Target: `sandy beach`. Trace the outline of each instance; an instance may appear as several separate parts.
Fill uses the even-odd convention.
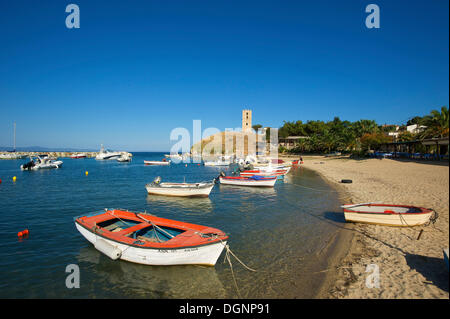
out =
[[[319,297],[328,298],[449,298],[449,273],[443,259],[442,249],[449,246],[449,163],[426,162],[385,159],[369,159],[355,160],[347,157],[331,158],[320,156],[303,156],[305,168],[312,169],[318,172],[340,192],[343,203],[380,202],[391,204],[405,204],[433,208],[439,215],[436,223],[425,227],[391,227],[375,225],[343,223],[343,233],[351,233],[350,244],[346,243],[341,257],[336,264],[328,271],[329,283]],[[374,270],[366,268],[373,263],[379,268],[379,288],[366,285],[366,280]],[[335,219],[345,221],[342,212],[336,212]],[[339,183],[343,179],[350,179],[354,182],[350,184]],[[417,237],[423,228],[419,241]],[[293,158],[284,158],[291,162]]]

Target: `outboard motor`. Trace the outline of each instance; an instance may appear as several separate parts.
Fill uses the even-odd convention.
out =
[[[31,161],[25,164],[23,164],[22,168],[23,166],[23,169],[31,170],[30,169],[35,166],[35,164],[33,160],[31,160]]]
[[[220,177],[225,177],[226,175],[222,170],[219,175],[215,178],[214,179],[214,183],[218,183],[220,181]]]

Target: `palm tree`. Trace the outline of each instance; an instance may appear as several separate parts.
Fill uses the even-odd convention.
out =
[[[449,135],[449,112],[447,106],[442,106],[440,112],[437,110],[431,110],[430,115],[423,117],[422,124],[427,128],[422,132],[420,134],[420,138],[428,138],[441,137],[439,138],[445,137]]]

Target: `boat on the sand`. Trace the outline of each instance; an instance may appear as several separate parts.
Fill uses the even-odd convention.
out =
[[[153,182],[146,185],[146,189],[149,194],[170,196],[187,197],[208,197],[211,191],[214,186],[214,182],[185,183],[175,183],[165,182],[161,183],[161,178],[157,177]]]
[[[75,224],[78,231],[101,252],[114,260],[120,259],[136,263],[150,265],[174,265],[197,264],[214,266],[216,262],[226,245],[228,237],[225,233],[218,229],[210,227],[162,218],[144,213],[138,213],[120,209],[105,209],[105,211],[75,217]]]
[[[431,209],[407,205],[396,205],[373,203],[367,203],[363,204],[354,204],[342,205],[346,221],[350,222],[354,222],[393,226],[405,226],[403,227],[422,225],[432,221],[436,221],[437,215],[435,211]]]

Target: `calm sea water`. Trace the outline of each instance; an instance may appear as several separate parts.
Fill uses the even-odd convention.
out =
[[[315,296],[325,274],[316,272],[326,268],[330,249],[335,242],[342,222],[337,216],[339,201],[336,193],[314,172],[300,168],[293,168],[284,181],[278,181],[273,189],[260,189],[216,184],[209,198],[187,199],[147,195],[144,185],[160,175],[163,181],[188,182],[211,180],[219,174],[221,169],[194,164],[163,166],[143,166],[143,160],[161,160],[164,153],[134,153],[133,162],[127,163],[89,159],[63,159],[63,167],[59,169],[22,172],[19,166],[27,160],[0,160],[0,283],[0,298],[234,298],[238,296],[229,265],[224,262],[223,252],[215,267],[189,266],[145,266],[122,261],[113,261],[99,252],[79,234],[74,225],[73,216],[109,208],[123,208],[135,211],[146,211],[161,217],[210,226],[221,229],[230,235],[229,244],[232,251],[246,264],[258,272],[249,272],[233,259],[233,268],[240,295],[244,298],[310,298]],[[80,271],[80,288],[66,289],[66,266],[70,264],[78,264]],[[18,240],[17,232],[29,228],[30,236],[24,240]],[[17,177],[16,183],[11,180],[13,176]]]

